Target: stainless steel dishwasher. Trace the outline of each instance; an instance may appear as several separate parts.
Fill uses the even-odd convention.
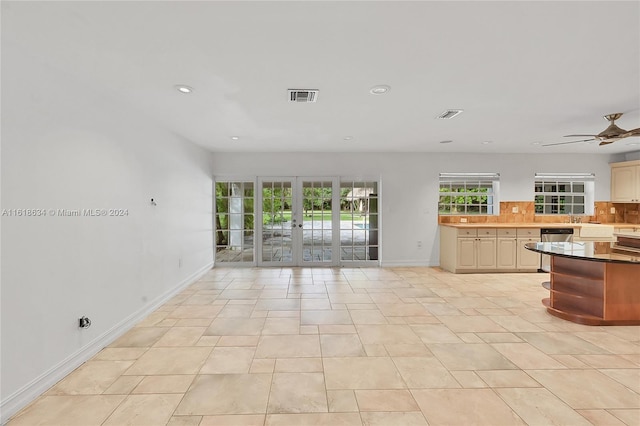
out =
[[[541,228],[541,242],[572,242],[573,235],[574,231],[573,228]],[[541,259],[540,271],[545,272],[550,272],[550,260],[551,256],[542,254]]]

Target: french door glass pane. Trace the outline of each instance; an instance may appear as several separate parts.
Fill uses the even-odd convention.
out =
[[[340,181],[340,255],[342,261],[355,261],[378,260],[378,197],[377,182]]]
[[[332,262],[332,198],[333,190],[331,181],[322,181],[318,182],[308,181],[302,181],[302,206],[303,210],[302,247],[302,262]]]
[[[293,193],[292,184],[289,180],[280,182],[262,182],[262,219],[263,228],[262,235],[262,261],[269,262],[290,262],[293,260],[292,241],[292,227],[291,218],[293,202]]]
[[[253,182],[229,181],[217,181],[215,185],[216,199],[216,208],[215,215],[216,233],[215,238],[216,248],[215,259],[216,263],[235,262],[254,262],[254,229],[253,200]]]

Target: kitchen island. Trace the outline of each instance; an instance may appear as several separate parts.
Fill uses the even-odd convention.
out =
[[[589,325],[640,325],[640,250],[636,252],[634,246],[636,242],[640,243],[640,239],[633,239],[628,251],[626,246],[620,246],[620,237],[616,246],[606,247],[590,242],[573,243],[567,242],[541,242],[529,243],[524,246],[529,250],[551,256],[550,281],[542,284],[550,290],[550,297],[541,300],[550,314],[572,322]]]

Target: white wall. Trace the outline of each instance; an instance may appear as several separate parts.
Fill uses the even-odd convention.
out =
[[[592,172],[596,174],[596,201],[609,200],[610,173],[608,163],[614,160],[607,155],[531,155],[509,154],[496,155],[469,154],[397,153],[338,154],[326,153],[281,153],[275,154],[215,153],[213,167],[217,175],[256,176],[377,176],[381,177],[382,237],[382,265],[438,265],[439,257],[437,216],[438,176],[439,172],[499,172],[501,176],[501,201],[533,201],[533,178],[535,172]],[[423,248],[417,248],[417,241],[423,241]]]
[[[128,215],[123,217],[54,217],[49,213],[44,217],[2,217],[1,382],[3,419],[61,377],[63,373],[128,327],[142,314],[211,267],[213,258],[211,154],[169,133],[155,123],[146,123],[143,114],[102,95],[77,79],[71,92],[64,83],[69,79],[35,60],[29,67],[29,58],[12,58],[14,63],[3,57],[2,82],[2,209],[128,209]],[[83,314],[91,318],[92,326],[85,330],[78,329],[77,320]],[[53,96],[44,95],[43,84],[60,83]],[[157,200],[157,206],[151,206],[150,198]],[[22,67],[13,66],[17,60],[22,61]]]

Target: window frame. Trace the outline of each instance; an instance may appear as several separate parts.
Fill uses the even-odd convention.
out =
[[[595,173],[535,173],[534,178],[534,215],[579,215],[588,216],[594,214]],[[581,203],[578,199],[582,198]],[[543,199],[539,201],[540,196]],[[578,189],[582,186],[582,190]]]
[[[214,265],[235,266],[250,266],[255,265],[256,257],[256,246],[255,238],[257,230],[256,227],[256,184],[255,177],[215,176],[213,180],[214,201],[213,208],[213,224],[214,236],[213,240],[214,248]],[[220,197],[217,194],[217,185],[221,183],[232,184],[241,184],[242,193],[235,193],[230,192]],[[230,221],[231,216],[242,218],[242,227],[233,226],[227,221],[228,227],[220,229],[217,226],[217,217],[221,215],[226,215]],[[220,251],[225,250],[233,250],[246,253],[241,255],[241,260],[231,261],[224,260],[218,254]],[[218,245],[217,240],[218,237],[217,232],[226,232],[228,236],[227,244],[223,245]],[[219,198],[223,198],[227,200],[227,212],[218,212]],[[245,188],[245,184],[251,184],[252,197],[246,196]],[[247,245],[246,237],[252,237],[254,240],[252,245]],[[235,205],[235,209],[240,211],[230,212],[232,200]],[[246,227],[247,221],[246,216],[252,217],[249,221],[252,225],[251,227]],[[231,233],[235,234],[236,241],[232,242]],[[244,260],[249,252],[251,253],[251,259]],[[250,209],[247,209],[247,200],[250,200]],[[238,237],[240,238],[238,245]]]
[[[439,176],[438,203],[438,215],[447,216],[452,216],[471,215],[475,216],[488,215],[500,215],[500,209],[499,193],[500,183],[500,173],[449,173],[441,172]],[[478,198],[479,193],[486,197],[486,202],[475,203],[474,200]],[[463,202],[450,202],[454,198],[459,200],[460,196],[464,198]],[[452,191],[453,187],[463,188],[463,191]],[[463,211],[453,211],[455,205],[458,208],[463,207]],[[486,192],[470,190],[473,189],[481,189],[486,188]],[[448,211],[443,210],[444,205],[448,206]],[[449,198],[448,202],[444,203],[443,198]],[[478,211],[474,211],[469,209],[478,207]],[[447,185],[450,191],[443,191]]]

